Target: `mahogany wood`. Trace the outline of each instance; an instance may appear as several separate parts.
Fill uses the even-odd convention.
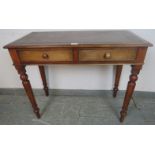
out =
[[[146,48],[140,48],[142,47],[138,48],[136,59],[136,62],[139,63],[144,63],[145,58],[147,50],[147,46]]]
[[[79,52],[78,48],[73,48],[73,63],[75,64],[79,63]]]
[[[20,75],[20,79],[22,80],[22,83],[25,89],[27,95],[31,103],[33,110],[37,117],[38,118],[40,118],[40,114],[39,109],[36,102],[32,89],[31,85],[28,79],[28,75],[26,73],[25,66],[15,65],[15,67]]]
[[[48,95],[48,89],[46,80],[44,66],[42,65],[49,64],[108,64],[117,65],[115,81],[113,93],[114,98],[117,95],[120,78],[122,70],[122,66],[125,64],[132,64],[132,69],[130,79],[127,88],[122,109],[120,113],[121,115],[120,120],[122,123],[127,113],[128,106],[136,85],[137,77],[144,63],[145,58],[148,47],[153,45],[134,34],[128,31],[65,31],[60,31],[58,32],[34,32],[14,42],[9,44],[3,47],[9,49],[9,52],[15,66],[19,74],[28,97],[30,101],[34,111],[37,117],[40,118],[39,108],[38,107],[33,94],[32,88],[27,76],[25,68],[26,65],[38,65],[43,83],[45,94]]]
[[[113,97],[116,97],[117,96],[118,88],[119,84],[122,71],[123,65],[117,65],[116,67],[116,71],[115,82],[113,92]]]
[[[32,62],[36,62],[40,61],[45,62],[51,61],[52,62],[59,62],[64,61],[71,62],[73,61],[72,50],[71,48],[55,48],[48,50],[49,49],[38,50],[40,49],[28,50],[21,50],[18,52],[20,59],[22,62],[26,62],[30,61]]]
[[[129,106],[130,101],[134,91],[136,84],[137,79],[138,81],[138,75],[142,67],[142,65],[132,65],[131,75],[130,76],[126,92],[124,101],[122,109],[120,113],[121,114],[120,121],[121,122],[123,122],[124,119],[127,114],[128,104]]]
[[[9,52],[12,59],[15,67],[17,71],[20,76],[20,78],[22,81],[23,86],[28,97],[32,106],[33,110],[37,117],[38,118],[40,118],[40,114],[39,109],[36,102],[32,89],[31,85],[28,79],[28,75],[26,74],[25,65],[21,65],[21,64],[18,54],[15,49],[9,49]]]
[[[5,48],[36,48],[61,47],[145,47],[152,46],[152,44],[129,31],[104,31],[101,30],[97,31],[63,31],[43,32],[34,32],[16,41],[5,46]]]
[[[115,62],[120,61],[118,62],[123,61],[134,61],[136,59],[136,55],[137,49],[135,48],[93,48],[89,49],[80,49],[79,54],[79,60],[80,62],[95,61],[105,62],[112,61],[117,61]]]
[[[45,93],[46,96],[49,96],[49,92],[46,79],[45,70],[44,66],[39,66],[39,69],[42,80]]]

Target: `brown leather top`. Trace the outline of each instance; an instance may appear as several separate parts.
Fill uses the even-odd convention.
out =
[[[94,47],[144,47],[153,46],[152,44],[148,42],[129,31],[54,31],[52,32],[33,32],[27,35],[22,38],[11,43],[5,46],[4,48],[38,48],[57,47]]]

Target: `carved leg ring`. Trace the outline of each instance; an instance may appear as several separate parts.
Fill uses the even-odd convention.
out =
[[[137,79],[138,81],[138,75],[142,67],[141,65],[133,65],[132,68],[129,82],[128,83],[127,90],[126,92],[124,101],[122,109],[120,113],[121,117],[120,118],[120,122],[123,122],[125,117],[127,114],[128,106],[134,91],[136,84]]]
[[[28,79],[28,75],[26,73],[25,66],[15,66],[17,70],[20,75],[20,79],[22,80],[22,83],[25,89],[27,95],[31,103],[33,110],[37,117],[38,118],[40,118],[39,108],[38,107],[35,99],[34,96],[31,85]]]

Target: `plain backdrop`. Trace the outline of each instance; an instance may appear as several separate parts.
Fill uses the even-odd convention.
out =
[[[50,65],[46,66],[46,70],[48,85],[49,83],[49,88],[54,89],[75,89],[98,90],[110,90],[113,88],[114,74],[114,67],[110,65]],[[21,82],[17,73],[15,69],[12,65],[12,61],[8,52],[3,47],[4,45],[21,37],[33,31],[51,31],[45,29],[41,30],[19,29],[0,29],[0,58],[0,88],[22,88]],[[146,56],[145,64],[140,74],[137,84],[136,90],[141,91],[155,91],[155,74],[154,69],[155,47],[153,47],[148,49],[147,58]],[[29,76],[33,88],[42,88],[42,84],[41,80],[37,66],[27,66],[27,72]],[[145,29],[141,30],[130,30],[147,40],[154,44],[155,44],[155,30],[149,29]],[[125,65],[122,73],[120,85],[120,90],[125,90],[129,77],[131,69],[129,65]]]

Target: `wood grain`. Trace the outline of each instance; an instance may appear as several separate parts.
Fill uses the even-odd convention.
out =
[[[135,48],[99,48],[93,49],[94,48],[90,49],[81,49],[79,52],[79,61],[83,62],[84,61],[125,61],[123,60],[127,61],[131,61],[135,60],[136,56],[137,49]],[[105,58],[106,54],[109,54],[109,58]]]
[[[146,41],[133,33],[129,31],[106,31],[100,30],[98,31],[63,31],[43,32],[34,32],[30,34],[29,34],[24,37],[5,46],[4,48],[36,48],[41,47],[39,48],[56,47],[145,47],[152,46],[152,44],[147,41]]]
[[[69,61],[73,61],[73,59],[72,50],[69,48],[54,48],[51,50],[45,49],[41,50],[37,49],[39,50],[23,50],[18,52],[21,62],[29,62],[27,61],[35,62],[39,61],[46,62],[50,61],[50,62],[54,61],[53,62]]]

